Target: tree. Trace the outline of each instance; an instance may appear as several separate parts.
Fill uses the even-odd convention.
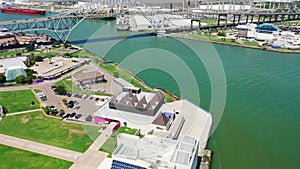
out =
[[[65,49],[66,48],[71,47],[71,43],[68,41],[65,41],[63,44]]]
[[[113,73],[113,75],[115,78],[119,78],[119,72],[117,71]]]
[[[51,55],[47,55],[47,57],[49,60],[49,64],[52,64],[51,59],[55,56]]]
[[[28,46],[27,45],[25,49],[27,50],[25,51],[33,51],[34,49],[34,45],[29,45]]]
[[[0,83],[5,83],[6,82],[6,78],[5,75],[1,74],[0,75]]]
[[[60,85],[56,87],[55,92],[59,95],[65,95],[67,91],[66,91],[64,86]]]
[[[25,83],[26,79],[27,78],[23,75],[18,75],[20,76],[17,76],[15,80],[16,80],[17,83]]]
[[[44,60],[43,59],[41,56],[36,56],[35,59],[36,62],[40,62]]]
[[[59,116],[62,117],[63,117],[63,116],[65,113],[66,112],[62,109],[60,109],[59,112]]]
[[[48,106],[44,107],[42,107],[42,109],[48,116],[50,113],[50,107]]]
[[[218,32],[217,35],[220,36],[226,36],[226,33],[224,32]]]
[[[62,99],[62,102],[65,104],[63,105],[67,105],[67,100],[66,99]]]
[[[26,83],[31,84],[32,82],[32,77],[26,77],[24,81],[24,83]]]
[[[60,42],[59,41],[55,41],[52,46],[56,48],[59,48],[60,46]]]
[[[86,117],[86,121],[92,121],[93,119],[94,118],[90,115]]]

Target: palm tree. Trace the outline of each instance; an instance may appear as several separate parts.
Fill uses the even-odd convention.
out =
[[[52,64],[51,59],[53,58],[51,57],[55,57],[54,56],[50,54],[51,55],[47,55],[47,57],[49,60],[49,64]]]

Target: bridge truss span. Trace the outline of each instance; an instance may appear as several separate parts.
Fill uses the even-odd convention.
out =
[[[64,17],[59,16],[61,17],[56,17],[38,18],[32,19],[18,20],[10,21],[0,22],[0,27],[8,29],[13,32],[24,32],[29,31],[46,30],[54,32],[61,41],[65,42],[68,38],[72,30],[86,18],[82,16],[62,16]]]

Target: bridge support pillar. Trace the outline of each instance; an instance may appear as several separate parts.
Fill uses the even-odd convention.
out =
[[[258,15],[258,19],[257,23],[260,24],[260,21],[261,15]]]
[[[285,14],[282,13],[281,16],[281,22],[284,22],[285,20]]]
[[[272,20],[272,16],[274,15],[270,14],[269,17],[269,21],[271,24]]]
[[[274,22],[278,22],[278,14],[275,14],[274,17]]]

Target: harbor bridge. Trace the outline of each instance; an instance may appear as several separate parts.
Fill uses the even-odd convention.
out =
[[[251,13],[243,12],[245,13],[235,12],[203,12],[199,13],[175,13],[180,18],[184,18],[191,19],[191,25],[190,30],[193,30],[193,23],[196,22],[198,23],[198,29],[220,28],[224,28],[233,26],[237,26],[239,24],[254,23],[258,24],[263,23],[272,23],[290,21],[300,20],[300,13]],[[40,18],[17,20],[0,22],[0,28],[5,28],[13,32],[19,32],[34,31],[45,30],[49,31],[54,32],[61,41],[65,42],[68,38],[72,30],[86,18],[98,16],[102,15],[104,17],[111,16],[115,16],[118,14],[85,14],[81,15],[62,15]],[[210,25],[206,27],[202,27],[200,23],[206,19],[210,19],[212,18],[216,19],[216,23],[214,25]],[[154,25],[160,22],[165,23],[162,21],[153,21],[149,20]],[[182,31],[187,29],[178,29],[175,31]],[[160,27],[157,24],[156,27]],[[165,18],[161,18],[162,20]]]
[[[99,16],[99,14],[87,14],[83,15],[69,15],[53,16],[41,18],[27,19],[20,20],[16,20],[0,22],[0,28],[5,28],[13,32],[23,32],[30,31],[47,30],[55,33],[60,40],[64,42],[67,40],[72,30],[86,18],[96,16],[94,15]],[[103,16],[112,16],[112,14],[106,14]]]

